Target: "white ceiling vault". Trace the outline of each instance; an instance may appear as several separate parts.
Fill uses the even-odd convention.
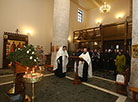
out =
[[[104,2],[106,2],[110,4],[112,1],[116,1],[114,0],[71,0],[71,1],[85,9],[88,10],[98,7],[101,7],[99,6],[103,5]]]

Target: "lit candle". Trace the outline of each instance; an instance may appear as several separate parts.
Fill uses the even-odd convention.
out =
[[[39,67],[40,71],[41,74],[42,69],[43,68]]]
[[[31,74],[30,77],[32,77],[33,70],[32,72],[31,70]]]
[[[25,72],[25,77],[28,77],[28,72]]]
[[[27,67],[27,73],[29,71],[29,67]]]
[[[33,67],[32,72],[35,73],[35,68],[34,69]]]
[[[27,75],[27,72],[25,72],[25,75]]]

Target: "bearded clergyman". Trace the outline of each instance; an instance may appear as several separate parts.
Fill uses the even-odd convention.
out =
[[[81,82],[85,82],[89,79],[87,78],[92,78],[92,64],[90,56],[88,50],[87,52],[87,48],[84,48],[83,51],[83,53],[78,57],[83,58],[84,61],[79,61],[78,72],[79,80],[80,78]],[[76,63],[75,65],[75,71],[76,69]]]
[[[62,48],[61,46],[57,53],[55,61],[54,67],[53,71],[54,69],[55,73],[56,76],[61,78],[66,76],[67,66],[68,62],[68,58],[69,56],[66,49],[66,46],[63,46]]]

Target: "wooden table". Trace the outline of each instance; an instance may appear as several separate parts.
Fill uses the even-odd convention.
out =
[[[138,88],[134,87],[130,87],[130,91],[132,91],[132,102],[137,102],[136,99],[136,94],[138,94]]]

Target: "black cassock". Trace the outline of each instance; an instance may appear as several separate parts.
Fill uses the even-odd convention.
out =
[[[63,64],[62,60],[62,56],[60,56],[57,61],[61,62],[60,63],[56,62],[58,63],[58,67],[55,71],[55,74],[56,76],[61,78],[66,76],[66,72],[63,73],[62,68],[62,62]]]
[[[86,82],[88,79],[88,63],[85,61],[84,60],[83,69],[82,77],[79,77],[79,78],[82,82]]]

